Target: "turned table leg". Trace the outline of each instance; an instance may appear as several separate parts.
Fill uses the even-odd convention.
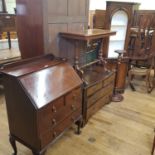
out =
[[[11,155],[17,155],[17,149],[15,140],[10,134],[9,140],[12,147],[14,151],[15,152]]]

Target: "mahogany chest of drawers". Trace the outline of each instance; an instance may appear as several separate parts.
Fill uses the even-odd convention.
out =
[[[84,124],[86,124],[89,118],[99,110],[103,107],[102,106],[110,102],[112,98],[113,91],[114,85],[115,73],[111,71],[104,71],[102,66],[94,66],[93,68],[89,69],[87,68],[85,71],[84,78],[87,84],[84,88],[84,111],[83,109]]]
[[[54,142],[62,133],[74,123],[77,123],[78,127],[77,129],[78,134],[80,129],[81,124],[82,112],[82,94],[81,87],[82,81],[71,66],[67,63],[61,59],[56,58],[52,55],[46,55],[48,56],[39,57],[26,60],[5,66],[2,70],[4,81],[5,94],[9,125],[10,133],[10,142],[13,147],[14,151],[14,155],[18,154],[17,153],[17,149],[14,141],[18,141],[25,145],[31,149],[34,155],[42,155],[45,153],[46,149],[49,144]]]

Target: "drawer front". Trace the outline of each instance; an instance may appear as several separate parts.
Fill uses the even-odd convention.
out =
[[[93,94],[97,91],[102,88],[102,82],[101,82],[97,84],[88,88],[87,91],[87,96],[89,96]]]
[[[40,118],[40,132],[46,132],[44,131],[48,128],[52,128],[56,126],[59,122],[63,120],[68,116],[74,112],[78,109],[82,107],[82,93],[80,88],[75,90],[74,90],[66,95],[55,101],[51,103],[51,105],[47,108],[41,111]]]
[[[103,80],[103,87],[104,87],[110,84],[114,84],[115,76],[115,74],[112,74],[111,76]]]
[[[81,105],[82,107],[82,92],[81,88],[77,88],[79,89],[76,89],[69,93],[65,96],[65,103],[69,105],[74,105],[79,107]]]
[[[87,103],[87,108],[91,106],[93,104],[99,99],[103,97],[108,94],[113,92],[113,85],[108,85],[107,87],[103,88],[95,93],[95,94],[88,98]]]
[[[106,104],[108,104],[111,100],[111,94],[109,94],[105,96],[100,99],[94,104],[89,108],[87,110],[87,116],[86,120],[87,120],[94,114],[99,110]]]
[[[60,135],[67,129],[76,121],[81,117],[81,111],[83,110],[79,109],[76,111],[71,115],[61,122],[59,122],[59,124],[55,127],[48,130],[43,134],[41,136],[41,146],[42,148],[49,144],[50,143],[54,140]]]

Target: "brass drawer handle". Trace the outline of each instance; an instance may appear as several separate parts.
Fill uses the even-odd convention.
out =
[[[73,121],[74,123],[75,119],[74,117],[73,117],[71,117],[71,121]]]
[[[55,106],[53,106],[52,109],[52,110],[55,114],[57,111]]]
[[[52,124],[55,125],[56,125],[56,119],[52,119]]]
[[[72,100],[77,100],[77,95],[75,94],[73,94],[72,98],[74,99]]]
[[[71,105],[71,109],[74,111],[76,111],[76,109],[77,109],[75,105]]]
[[[57,134],[56,132],[53,132],[53,136],[54,138],[58,135]]]

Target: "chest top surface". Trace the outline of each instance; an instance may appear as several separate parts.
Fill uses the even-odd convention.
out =
[[[86,29],[88,30],[84,30],[73,32],[60,32],[60,35],[63,37],[72,39],[81,40],[88,40],[95,39],[99,39],[113,35],[117,34],[116,33],[115,31],[106,30],[96,29]]]

